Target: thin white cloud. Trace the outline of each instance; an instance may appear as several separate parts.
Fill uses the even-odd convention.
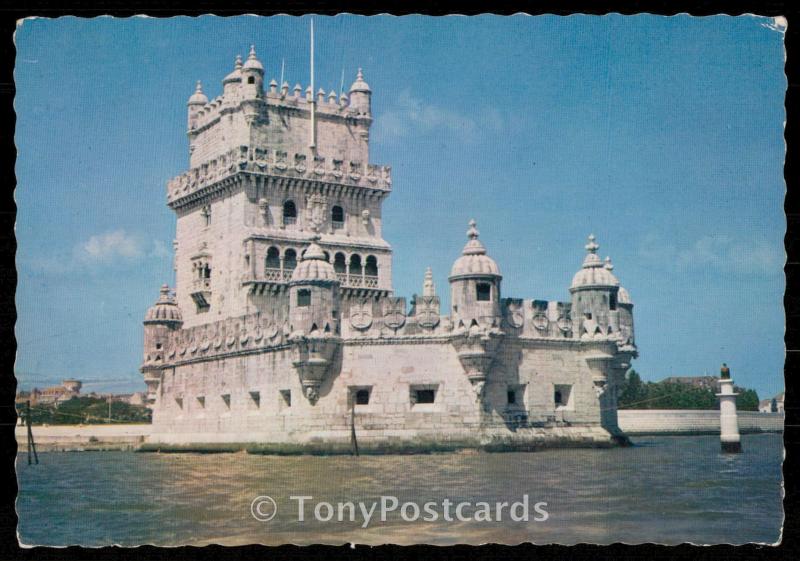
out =
[[[721,272],[743,274],[776,274],[782,271],[785,260],[785,252],[779,244],[771,244],[762,239],[737,239],[724,235],[704,236],[682,247],[667,243],[661,243],[655,236],[647,236],[643,242],[641,257],[649,262],[656,258],[662,264],[672,263],[678,272],[696,271],[710,269]],[[658,251],[653,251],[653,247],[659,247]]]
[[[398,96],[393,106],[376,119],[376,134],[384,140],[405,138],[417,134],[425,134],[436,131],[454,134],[466,140],[473,139],[480,126],[473,118],[444,107],[424,102],[414,97],[409,90],[405,88]],[[489,122],[483,124],[495,131],[502,127],[502,121],[498,111],[487,115]]]
[[[91,236],[88,240],[78,245],[75,251],[81,260],[88,263],[103,263],[121,260],[132,260],[144,256],[143,245],[139,238],[120,229]]]

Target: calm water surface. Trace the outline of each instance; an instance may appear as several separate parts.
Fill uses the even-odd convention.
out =
[[[742,455],[722,455],[717,437],[638,437],[636,447],[605,450],[555,450],[530,453],[338,457],[273,457],[238,454],[149,454],[129,452],[70,452],[40,453],[40,465],[28,466],[25,455],[18,456],[17,466],[20,489],[17,504],[20,540],[25,544],[56,545],[220,544],[409,543],[599,543],[739,543],[779,541],[783,517],[781,461],[784,453],[781,434],[743,436]],[[526,492],[530,496],[530,522],[455,522],[406,522],[394,511],[382,522],[375,517],[367,529],[351,521],[313,522],[313,502],[378,501],[383,494],[405,501],[518,501]],[[277,516],[267,523],[254,520],[249,509],[257,495],[272,495],[278,506]],[[314,496],[304,522],[297,521],[297,502],[288,499],[292,495]],[[533,502],[547,501],[548,521],[534,522]]]

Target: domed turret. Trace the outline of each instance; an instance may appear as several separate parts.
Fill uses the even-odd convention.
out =
[[[359,68],[355,82],[351,86],[349,92],[349,106],[353,109],[360,115],[370,116],[371,112],[371,89],[364,79],[361,67]]]
[[[574,275],[570,289],[572,296],[571,312],[573,323],[573,331],[578,337],[587,338],[606,337],[620,332],[621,320],[619,313],[619,294],[620,284],[613,272],[613,266],[609,257],[604,261],[596,254],[599,247],[592,233],[585,248],[587,252],[580,270]]]
[[[333,334],[339,331],[338,319],[339,301],[339,280],[333,267],[318,244],[319,235],[315,235],[293,272],[289,285],[292,331],[308,334],[318,331]]]
[[[254,45],[251,45],[250,52],[247,59],[241,69],[242,79],[242,86],[243,96],[246,100],[261,97],[263,90],[263,77],[264,71],[263,66],[256,56]]]
[[[242,59],[240,55],[237,55],[235,61],[234,68],[223,80],[223,94],[227,101],[234,101],[238,96],[242,80]]]
[[[479,235],[475,221],[471,219],[467,233],[469,240],[462,251],[462,255],[454,262],[449,278],[451,286],[451,314],[454,324],[458,327],[468,328],[473,325],[479,325],[485,327],[494,327],[498,325],[501,313],[500,306],[500,284],[502,277],[495,261],[487,255],[486,249],[478,239]]]
[[[196,128],[196,123],[197,115],[204,105],[208,103],[208,98],[203,92],[201,82],[198,80],[196,84],[196,88],[194,92],[190,97],[187,103],[188,109],[188,129],[190,130]]]
[[[570,289],[571,290],[587,289],[597,287],[619,287],[619,282],[612,272],[614,266],[606,266],[610,264],[610,257],[604,263],[596,253],[600,246],[595,242],[595,237],[592,233],[586,246],[587,254],[585,258],[581,269],[574,275]]]
[[[339,283],[338,278],[333,267],[327,259],[324,253],[320,247],[316,242],[319,238],[317,235],[312,241],[311,245],[306,249],[301,261],[294,270],[292,276],[290,284],[299,283],[305,284],[310,283]]]
[[[146,324],[163,324],[167,325],[174,324],[182,324],[182,317],[180,309],[175,300],[170,293],[170,288],[166,284],[161,286],[160,296],[156,303],[147,310],[144,322]]]
[[[163,285],[160,292],[160,296],[156,303],[147,310],[144,322],[144,359],[141,368],[148,390],[148,401],[152,402],[155,398],[160,381],[161,371],[164,366],[167,350],[173,332],[179,330],[182,325],[182,314],[167,285]]]
[[[313,237],[300,262],[295,269],[289,283],[290,317],[291,332],[289,338],[293,351],[292,363],[299,375],[304,394],[313,406],[319,397],[321,386],[329,370],[340,342],[339,307],[339,280],[332,266],[317,242],[320,238],[318,234]]]
[[[469,239],[462,252],[462,256],[455,261],[452,267],[450,275],[451,280],[462,276],[485,275],[500,277],[500,272],[496,263],[492,258],[488,256],[485,248],[478,238],[479,232],[476,227],[476,223],[474,219],[469,222],[469,228],[467,235]]]
[[[187,103],[187,105],[191,106],[196,105],[204,105],[209,102],[207,96],[203,93],[201,81],[199,79],[196,83],[196,88],[194,92],[190,97]]]

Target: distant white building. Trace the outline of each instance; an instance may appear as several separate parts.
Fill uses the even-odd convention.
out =
[[[785,392],[781,392],[774,397],[769,399],[761,400],[759,403],[759,412],[784,412],[784,400]]]

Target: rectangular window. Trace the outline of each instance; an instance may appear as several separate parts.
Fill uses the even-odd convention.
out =
[[[249,393],[251,400],[256,409],[260,407],[260,393],[256,391],[252,391]]]
[[[221,397],[227,409],[230,409],[230,394],[222,394]]]
[[[491,301],[491,285],[488,283],[477,283],[476,288],[476,297],[477,301]]]
[[[508,390],[507,393],[507,403],[510,405],[515,405],[517,402],[517,398],[516,391],[514,390]]]
[[[203,396],[197,396],[197,401],[200,407],[201,408],[205,408],[205,397]]]
[[[183,398],[179,397],[177,397],[176,396],[175,401],[179,408],[183,409]]]
[[[310,306],[311,302],[311,294],[309,290],[302,289],[297,291],[297,307],[306,307]]]
[[[572,397],[571,392],[572,386],[565,384],[556,384],[554,387],[554,392],[553,396],[554,402],[554,406],[556,410],[563,409],[572,409]]]
[[[611,293],[609,297],[609,309],[612,310],[616,310],[617,308],[617,294],[615,293]]]
[[[282,390],[278,393],[280,393],[284,407],[291,407],[291,390]]]
[[[436,390],[435,387],[427,386],[412,386],[411,389],[410,399],[412,405],[427,404],[431,404],[435,403]]]
[[[370,401],[371,393],[371,387],[351,387],[350,389],[352,401],[353,405],[368,405]]]

